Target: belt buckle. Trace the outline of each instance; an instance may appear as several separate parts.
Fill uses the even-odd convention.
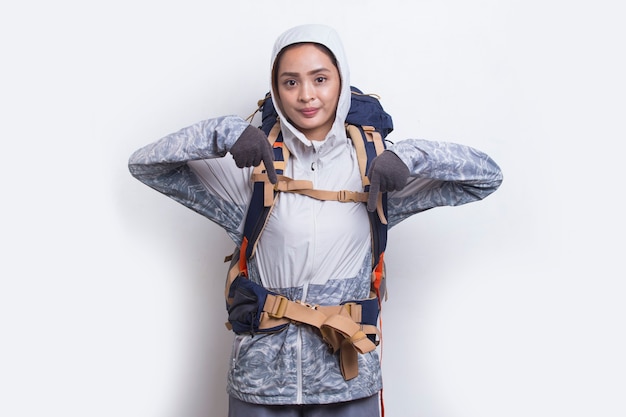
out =
[[[268,311],[268,315],[273,318],[278,319],[283,318],[287,308],[288,302],[289,301],[286,297],[278,295],[275,299],[272,307],[271,311]]]

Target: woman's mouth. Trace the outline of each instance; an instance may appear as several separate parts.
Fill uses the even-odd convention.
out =
[[[304,108],[306,109],[301,109],[300,112],[303,116],[307,118],[311,118],[315,116],[317,113],[319,109],[315,108]]]

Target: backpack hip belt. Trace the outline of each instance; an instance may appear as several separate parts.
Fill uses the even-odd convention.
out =
[[[229,321],[226,326],[239,334],[274,333],[282,330],[290,324],[306,324],[318,329],[323,339],[334,353],[339,353],[342,376],[347,380],[352,379],[358,375],[358,355],[370,352],[376,349],[380,335],[376,324],[379,306],[377,298],[351,301],[339,305],[327,306],[313,305],[299,301],[293,301],[284,296],[272,292],[240,275],[232,282],[229,293]]]

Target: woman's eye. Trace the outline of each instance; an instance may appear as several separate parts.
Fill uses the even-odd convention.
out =
[[[289,87],[292,87],[296,85],[296,81],[294,80],[286,80],[284,84]]]
[[[317,83],[324,83],[322,82],[326,81],[326,77],[317,77],[316,80]]]

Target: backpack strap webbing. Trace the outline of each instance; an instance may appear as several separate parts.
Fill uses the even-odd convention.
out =
[[[349,137],[351,138],[357,153],[358,162],[361,174],[362,183],[365,191],[368,192],[370,183],[367,174],[369,170],[371,162],[374,158],[385,150],[384,142],[380,133],[371,126],[364,126],[346,125]],[[386,212],[386,203],[384,206],[381,192],[377,204],[377,213],[381,223],[387,225]],[[359,136],[362,140],[356,140]]]
[[[372,243],[372,271],[371,284],[372,292],[378,297],[379,303],[386,297],[384,253],[387,241],[387,193],[379,193],[376,212],[368,212],[371,227]],[[366,196],[368,194],[370,185],[367,173],[374,158],[385,150],[385,145],[381,134],[374,128],[370,126],[363,126],[347,125],[346,127],[349,135],[352,140],[356,150],[364,188]]]
[[[334,353],[339,351],[341,370],[344,379],[349,380],[355,378],[358,374],[358,355],[370,352],[376,348],[377,344],[374,340],[380,340],[380,333],[375,325],[363,324],[362,317],[364,306],[356,303],[350,303],[334,306],[318,306],[290,300],[283,296],[268,294],[263,309],[263,314],[260,321],[260,326],[275,326],[281,322],[295,322],[307,324],[316,328],[320,331],[322,337]]]

